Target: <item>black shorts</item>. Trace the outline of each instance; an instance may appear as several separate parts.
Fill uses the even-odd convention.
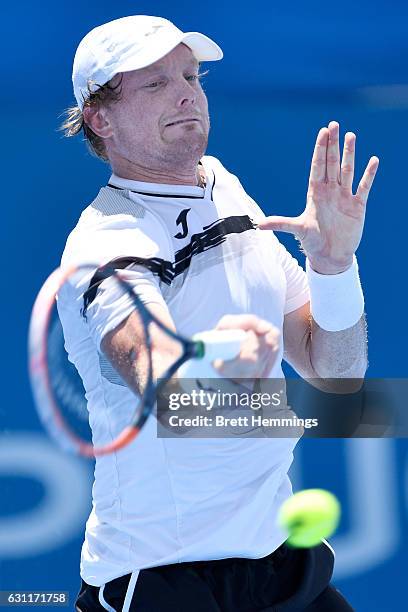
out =
[[[330,583],[333,571],[334,559],[332,551],[325,543],[311,549],[291,549],[284,544],[267,557],[256,559],[232,558],[219,560],[182,563],[141,570],[134,585],[135,573],[115,579],[101,587],[89,586],[83,581],[76,603],[76,610],[82,612],[101,611],[105,610],[131,612],[293,612],[349,612],[353,609],[336,589]]]

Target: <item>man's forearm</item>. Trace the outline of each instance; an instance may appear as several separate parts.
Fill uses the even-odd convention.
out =
[[[312,317],[310,323],[311,327],[307,345],[313,377],[326,380],[328,385],[337,388],[336,379],[358,379],[362,382],[368,365],[367,352],[367,326],[364,314],[355,325],[345,330],[332,332],[324,330],[316,323]],[[356,381],[358,387],[360,384]]]

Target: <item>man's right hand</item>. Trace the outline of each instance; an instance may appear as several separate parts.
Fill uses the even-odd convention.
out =
[[[254,315],[246,314],[241,315],[227,315],[221,318],[215,328],[220,330],[231,329],[242,329],[247,332],[247,336],[241,347],[240,353],[236,358],[226,361],[216,360],[213,365],[221,376],[234,380],[246,379],[267,378],[277,359],[280,343],[280,333],[278,329],[270,323]]]

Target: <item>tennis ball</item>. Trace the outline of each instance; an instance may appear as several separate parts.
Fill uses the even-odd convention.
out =
[[[322,538],[330,537],[335,531],[339,523],[341,511],[340,503],[334,495],[328,491],[321,489],[308,489],[295,494],[285,502],[281,507],[278,518],[279,525],[284,529],[288,531],[289,536],[286,542],[289,546],[303,548],[309,548],[320,544]]]

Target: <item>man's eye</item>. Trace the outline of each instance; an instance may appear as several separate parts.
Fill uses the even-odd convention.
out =
[[[163,82],[159,81],[158,82],[154,82],[150,83],[145,86],[147,88],[156,88]]]
[[[208,70],[205,71],[197,74],[195,74],[186,76],[186,80],[193,82],[200,81],[202,78],[203,77],[208,74]]]

